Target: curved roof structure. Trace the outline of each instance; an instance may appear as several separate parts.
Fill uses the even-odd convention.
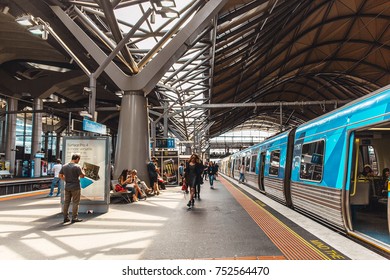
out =
[[[333,109],[342,103],[364,95],[390,83],[389,60],[389,43],[390,33],[389,24],[390,8],[387,1],[259,1],[235,1],[219,15],[216,45],[214,78],[211,103],[236,103],[281,101],[288,102],[302,101],[302,106],[287,106],[282,109],[282,126],[295,126],[290,116],[306,121]],[[212,110],[210,120],[216,121],[210,131],[210,135],[217,135],[226,131],[245,120],[255,118],[260,112],[271,115],[280,114],[276,107],[258,107],[256,112],[244,108]],[[322,104],[305,106],[305,101],[320,101],[322,100],[335,100],[334,106]]]
[[[327,1],[323,0],[218,0],[223,6],[212,20],[199,24],[190,41],[180,46],[165,65],[158,70],[159,81],[147,94],[150,106],[150,118],[162,124],[166,117],[170,133],[182,140],[191,140],[200,131],[202,149],[207,148],[207,139],[222,134],[237,126],[283,130],[300,124],[390,83],[390,8],[388,1],[346,0]],[[58,131],[66,125],[69,112],[76,112],[88,108],[89,96],[82,91],[90,85],[87,71],[93,73],[100,64],[93,50],[99,50],[107,57],[128,33],[133,32],[125,47],[117,54],[112,63],[128,76],[142,76],[145,68],[166,49],[174,49],[168,43],[190,24],[195,15],[203,12],[206,0],[176,1],[176,10],[180,17],[175,19],[164,18],[156,0],[77,1],[73,0],[5,0],[0,2],[0,58],[1,94],[19,99],[19,110],[31,105],[32,99],[38,97],[45,100],[45,110],[60,117],[63,121],[58,125]],[[103,72],[98,78],[96,108],[99,122],[106,124],[115,133],[118,123],[121,90],[109,73]],[[27,14],[33,15],[38,25],[43,24],[50,29],[47,41],[31,35],[29,31],[15,22],[15,18]],[[83,44],[82,35],[89,43]],[[146,77],[151,81],[157,77]]]

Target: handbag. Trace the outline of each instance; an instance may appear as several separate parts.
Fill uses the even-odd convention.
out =
[[[188,192],[188,186],[186,184],[185,179],[183,179],[183,182],[181,190],[187,192]]]
[[[128,191],[119,184],[118,183],[115,187],[115,191],[118,192],[126,192]]]

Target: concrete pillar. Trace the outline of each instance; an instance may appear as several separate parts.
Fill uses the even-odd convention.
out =
[[[0,119],[0,136],[1,134],[0,139],[1,143],[0,144],[0,151],[1,153],[5,153],[6,141],[6,118],[5,115],[3,119]]]
[[[118,128],[117,142],[115,154],[114,175],[114,179],[118,178],[123,169],[137,169],[138,173],[138,177],[148,183],[148,175],[146,166],[150,159],[150,152],[149,129],[147,106],[147,100],[144,96],[143,92],[125,91],[121,104],[121,109]]]
[[[35,161],[34,162],[34,177],[40,177],[41,175],[41,159],[39,158],[35,158],[35,154],[38,152],[41,152],[42,130],[42,113],[39,113],[35,112],[34,114],[33,112],[32,127],[32,136],[31,151],[31,155],[30,159]],[[43,108],[43,100],[39,98],[34,98],[33,110],[42,110]]]
[[[17,115],[13,113],[11,114],[7,114],[6,117],[6,137],[5,158],[6,160],[10,161],[10,174],[14,174],[15,170],[15,166],[16,146],[16,121]],[[7,109],[6,107],[7,112],[13,111],[17,111],[18,107],[18,103],[17,99],[12,98],[8,98],[7,103]]]
[[[49,131],[46,131],[44,134],[44,148],[45,156],[48,162],[50,161],[49,157],[48,156],[49,152],[48,154],[49,146],[48,148],[49,136]]]

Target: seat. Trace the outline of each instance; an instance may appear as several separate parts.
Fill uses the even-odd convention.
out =
[[[111,187],[110,196],[110,200],[112,200],[116,198],[119,198],[119,201],[122,202],[127,203],[131,203],[132,201],[129,192],[118,192],[115,190],[115,186],[119,183],[118,180],[111,180],[111,184],[110,189]]]
[[[357,182],[356,185],[356,191],[354,195],[352,196],[351,194],[350,201],[351,205],[369,205],[370,201],[370,182],[366,181],[362,182]],[[351,185],[351,188],[353,188],[353,182]]]

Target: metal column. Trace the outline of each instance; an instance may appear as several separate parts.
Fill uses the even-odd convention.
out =
[[[5,159],[10,161],[10,173],[14,175],[15,167],[16,145],[16,123],[17,115],[12,113],[11,114],[7,114],[6,119],[6,126],[7,124],[6,133],[6,142],[5,155]],[[17,99],[12,98],[8,98],[7,105],[7,112],[10,112],[17,111],[18,103]]]
[[[31,151],[31,155],[30,159],[35,161],[34,162],[34,177],[40,177],[41,175],[41,158],[35,158],[36,153],[41,151],[42,121],[42,113],[40,113],[34,112],[33,115],[32,134]],[[34,108],[32,108],[36,111],[39,111],[43,109],[43,100],[39,98],[35,98],[34,101]]]

